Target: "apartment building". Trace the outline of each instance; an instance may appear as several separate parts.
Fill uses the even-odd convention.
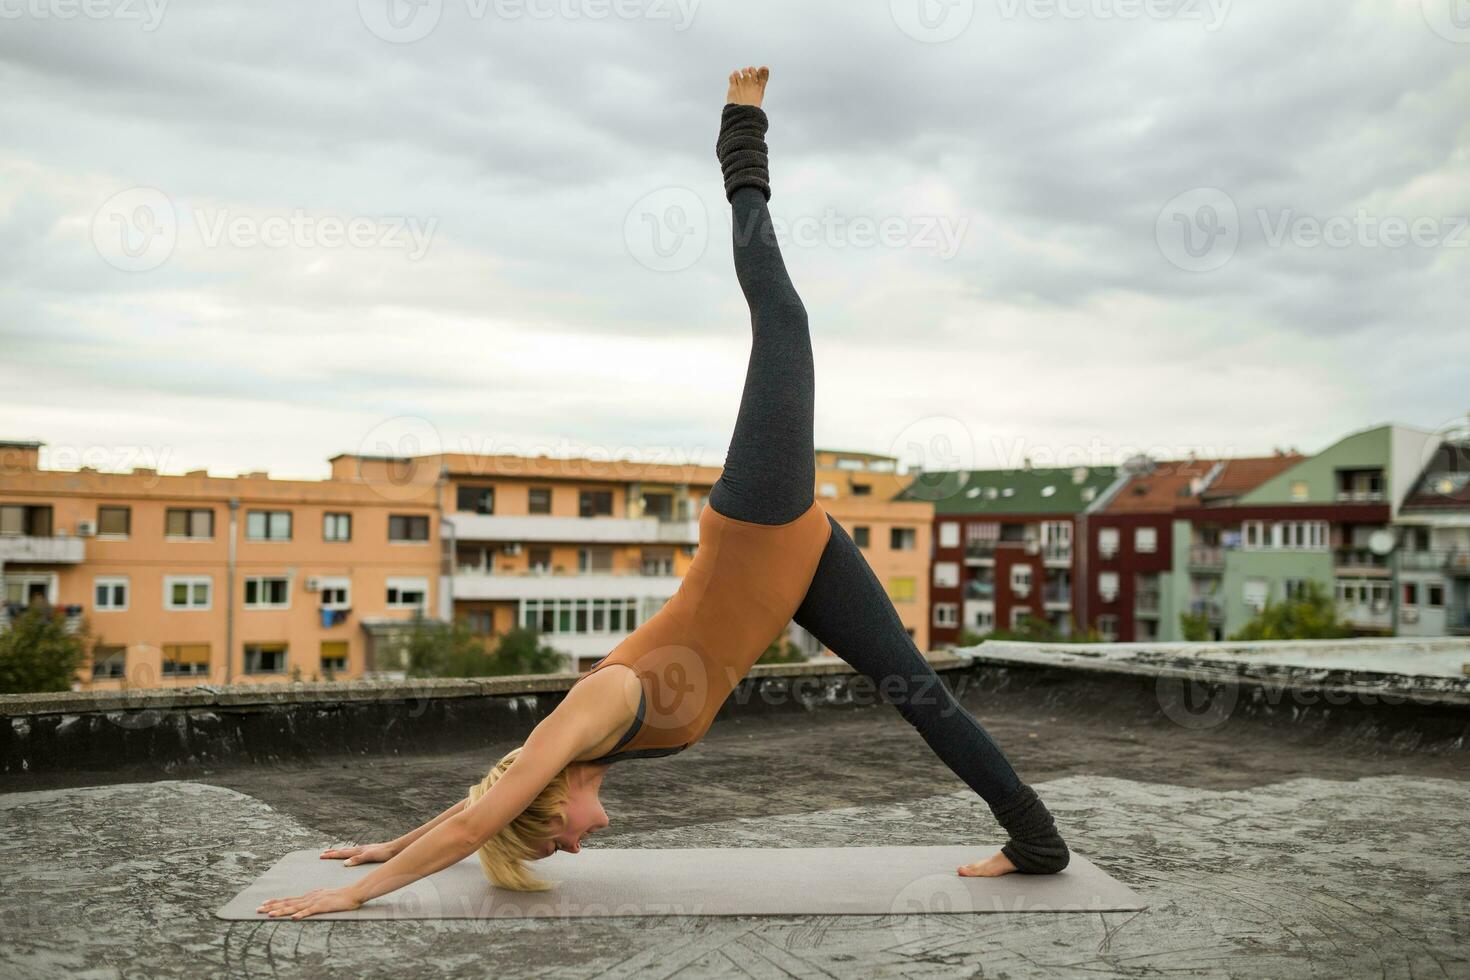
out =
[[[1221,584],[1224,555],[1217,531],[1203,530],[1196,536],[1181,512],[1208,504],[1221,507],[1305,458],[1296,453],[1279,453],[1269,457],[1217,460],[1196,459],[1157,461],[1142,457],[1127,461],[1114,482],[1089,505],[1081,521],[1084,546],[1078,560],[1085,588],[1079,590],[1078,617],[1104,639],[1127,642],[1183,639],[1179,616],[1185,613],[1202,614],[1216,635],[1224,625]]]
[[[1021,629],[1028,617],[1044,619],[1064,635],[1071,633],[1076,621],[1073,586],[1078,576],[1077,558],[1078,521],[1086,507],[1116,479],[1116,466],[921,473],[900,495],[901,500],[932,500],[934,539],[930,594],[931,643],[954,644],[967,632],[983,636],[997,629]]]
[[[0,581],[5,601],[0,626],[38,602],[63,611],[74,624],[86,619],[96,647],[78,682],[86,687],[105,689],[359,676],[371,668],[375,651],[417,613],[432,612],[438,599],[438,519],[435,486],[394,485],[386,494],[373,482],[273,480],[265,472],[218,478],[203,471],[171,476],[140,468],[124,473],[42,469],[40,442],[5,442],[0,444]]]
[[[1397,521],[1398,547],[1393,557],[1395,572],[1395,631],[1402,636],[1470,635],[1470,440],[1462,434],[1457,438],[1440,441],[1400,509]]]

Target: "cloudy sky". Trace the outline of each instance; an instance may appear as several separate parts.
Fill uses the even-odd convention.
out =
[[[313,4],[139,0],[0,0],[0,437],[46,440],[54,462],[324,476],[326,456],[351,450],[578,452],[719,462],[737,406],[749,337],[712,145],[730,67],[769,63],[774,214],[813,327],[818,369],[817,443],[924,457],[930,465],[1113,460],[1131,450],[1249,454],[1289,445],[1311,451],[1352,430],[1391,420],[1435,429],[1470,408],[1470,23],[1445,0],[829,0],[337,0]]]

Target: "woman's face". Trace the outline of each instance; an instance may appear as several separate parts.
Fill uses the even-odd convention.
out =
[[[599,793],[602,777],[608,767],[582,765],[573,767],[569,774],[569,796],[563,828],[557,835],[545,842],[542,857],[547,857],[559,850],[574,854],[580,851],[582,842],[590,835],[609,826],[609,820],[600,802]]]

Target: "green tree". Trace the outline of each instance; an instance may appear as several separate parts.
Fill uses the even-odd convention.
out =
[[[1102,643],[1101,635],[1095,630],[1078,630],[1074,619],[1070,622],[1071,628],[1065,635],[1048,619],[1032,616],[1024,617],[1019,630],[995,630],[983,636],[967,630],[961,634],[960,646],[975,645],[989,640],[1040,643]]]
[[[1335,601],[1317,582],[1308,580],[1304,592],[1281,603],[1268,602],[1263,610],[1229,639],[1236,640],[1275,640],[1340,638],[1353,635],[1351,629],[1337,618],[1337,611]]]
[[[784,664],[805,662],[809,658],[783,633],[772,640],[757,662],[765,664]]]
[[[1185,641],[1196,642],[1210,641],[1211,637],[1211,632],[1208,614],[1203,611],[1196,613],[1182,613],[1179,618],[1181,634]]]
[[[73,632],[68,632],[64,613],[44,606],[33,605],[11,620],[8,629],[0,633],[0,693],[29,693],[67,691],[71,689],[78,670],[86,660],[90,642],[84,622]]]
[[[541,642],[539,634],[529,628],[519,627],[502,634],[493,649],[488,645],[486,637],[473,631],[462,619],[443,623],[416,617],[410,629],[398,640],[397,653],[409,677],[473,677],[549,673],[557,672],[563,665],[563,656]]]

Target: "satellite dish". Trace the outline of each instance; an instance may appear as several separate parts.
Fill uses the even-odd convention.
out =
[[[1375,555],[1387,555],[1394,549],[1396,542],[1393,533],[1386,529],[1380,529],[1373,532],[1368,539],[1368,547]]]

